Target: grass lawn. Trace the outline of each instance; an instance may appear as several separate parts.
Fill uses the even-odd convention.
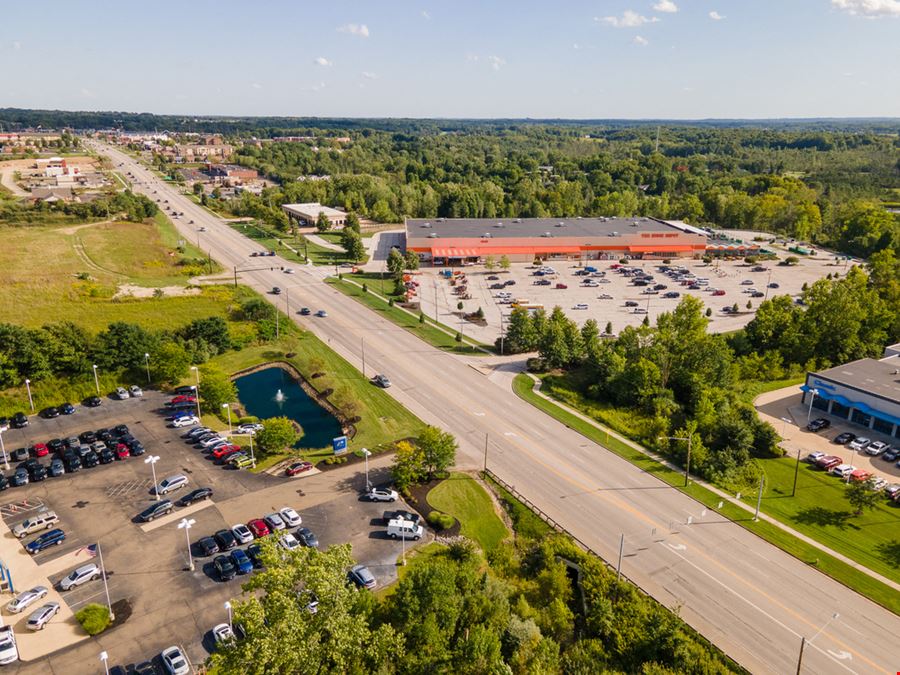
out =
[[[416,548],[410,548],[409,543],[406,556],[407,566],[400,565],[401,559],[398,555],[398,577],[397,581],[386,586],[381,587],[374,592],[375,597],[381,600],[386,599],[394,593],[400,580],[414,568],[430,560],[445,554],[447,550],[447,546],[434,542],[432,542],[424,546]]]
[[[490,552],[510,535],[507,527],[496,513],[489,495],[474,479],[465,474],[455,473],[428,493],[428,501],[432,507],[454,516],[461,523],[461,533],[477,542],[485,552]]]
[[[721,509],[717,508],[720,498],[714,492],[694,483],[683,489],[683,473],[668,468],[593,426],[553,403],[542,398],[533,392],[531,378],[524,374],[518,374],[514,380],[513,389],[520,397],[586,437],[621,456],[637,466],[691,496],[708,508],[716,511],[808,564],[813,564],[822,572],[896,613],[900,613],[900,593],[862,572],[783,531],[775,525],[763,521],[753,522],[751,515],[739,507],[726,502]],[[849,557],[853,557],[853,552],[836,545],[832,546]]]
[[[330,278],[326,281],[337,289],[380,314],[393,323],[411,332],[429,344],[439,349],[455,353],[471,355],[485,355],[485,352],[470,343],[456,341],[454,335],[449,335],[437,328],[427,317],[425,323],[420,323],[418,317],[394,306],[370,293],[364,293],[360,287],[346,281],[335,278]],[[378,282],[373,280],[373,290]],[[487,350],[487,345],[478,345]]]

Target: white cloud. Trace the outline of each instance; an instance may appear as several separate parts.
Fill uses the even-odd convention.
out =
[[[638,45],[645,46],[649,44],[649,41],[643,37],[639,35],[634,37],[633,42]]]
[[[503,58],[493,55],[489,55],[487,59],[491,66],[492,70],[499,71],[505,64],[506,66],[506,62]]]
[[[255,89],[261,89],[263,88],[262,85],[256,82],[255,82],[251,84],[251,87]]]
[[[320,56],[314,59],[314,64],[325,67],[331,66],[334,64],[324,57]]]
[[[480,57],[477,54],[473,53],[467,53],[466,56],[466,60],[469,62],[478,62]]]
[[[678,9],[677,5],[671,0],[661,0],[653,5],[653,10],[658,12],[669,13],[676,13]]]
[[[14,50],[20,50],[22,46],[21,42],[17,40],[12,42],[12,46]]]
[[[370,34],[368,27],[364,24],[359,24],[349,23],[337,28],[338,32],[346,33],[357,36],[367,38]]]
[[[81,95],[87,98],[93,98],[94,96],[94,92],[86,88],[81,88],[80,91]]]
[[[883,16],[900,17],[900,0],[832,0],[832,6],[853,15],[858,15],[871,18]]]
[[[316,92],[320,91],[326,88],[326,83],[324,82],[319,82],[319,83],[306,88],[307,91],[311,91]]]
[[[718,21],[723,20],[727,17],[718,13],[718,12],[714,10],[709,12],[709,17],[713,20]]]
[[[378,76],[374,73],[366,71],[363,71],[361,74],[364,78],[372,80],[377,79]]]
[[[424,19],[429,20],[431,19],[431,15],[426,10],[422,10],[421,13],[421,15]]]
[[[647,23],[654,23],[660,20],[656,17],[646,17],[631,10],[625,10],[621,17],[613,16],[599,17],[595,17],[594,20],[601,23],[605,23],[616,28],[631,28],[638,27]]]

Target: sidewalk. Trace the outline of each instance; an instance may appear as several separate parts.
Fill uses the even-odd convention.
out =
[[[305,237],[309,242],[326,249],[336,252],[345,253],[344,247],[334,244],[314,234],[306,234]]]
[[[673,470],[682,472],[683,468],[672,463],[663,457],[636,443],[578,411],[546,395],[539,390],[540,384],[540,379],[528,372],[534,383],[533,392],[539,396],[618,440],[623,443]],[[823,552],[864,573],[876,580],[900,592],[900,584],[875,572],[842,554],[823,545],[819,542],[791,528],[780,521],[760,511],[759,518]],[[751,514],[755,513],[755,509],[727,493],[695,476],[691,476],[691,481],[707,489],[723,499]]]

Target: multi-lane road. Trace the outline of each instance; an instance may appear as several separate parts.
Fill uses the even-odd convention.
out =
[[[383,371],[394,382],[388,392],[425,421],[454,433],[460,442],[459,464],[470,467],[481,466],[487,437],[490,468],[607,560],[617,561],[621,534],[625,536],[623,573],[663,604],[676,609],[685,620],[751,672],[795,673],[802,637],[815,638],[803,655],[803,673],[900,673],[900,618],[714,513],[708,513],[698,503],[521,401],[508,387],[508,378],[487,375],[468,360],[436,350],[323,283],[323,270],[266,257],[277,268],[240,273],[241,282],[264,294],[277,285],[287,293],[269,298],[351,362],[360,364],[363,340],[368,375]],[[258,267],[248,255],[259,247],[117,149],[94,143],[94,147],[135,175],[135,191],[165,199],[185,216],[175,221],[180,233],[195,242],[201,225],[200,246],[228,268]],[[295,311],[302,306],[327,309],[329,318],[299,317]],[[283,265],[297,269],[291,276],[277,270]]]

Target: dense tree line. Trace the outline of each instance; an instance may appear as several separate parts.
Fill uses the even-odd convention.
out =
[[[128,191],[112,192],[87,203],[69,202],[58,202],[52,203],[38,202],[33,205],[10,200],[0,200],[0,224],[41,223],[52,215],[65,216],[76,221],[86,221],[101,218],[122,218],[134,222],[138,222],[156,215],[159,210],[155,202],[145,196]]]

